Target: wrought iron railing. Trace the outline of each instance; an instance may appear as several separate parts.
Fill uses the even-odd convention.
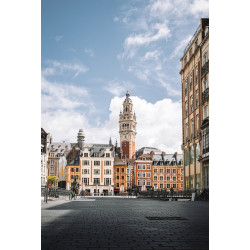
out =
[[[207,89],[203,91],[202,96],[202,103],[203,103],[209,99],[209,88],[207,88]]]
[[[203,150],[203,154],[205,154],[209,152],[209,147],[204,149]]]
[[[202,76],[207,72],[209,71],[209,59],[203,66],[201,70],[201,76]]]

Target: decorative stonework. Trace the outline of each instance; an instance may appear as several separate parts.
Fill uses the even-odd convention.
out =
[[[130,95],[128,91],[127,90],[125,101],[124,99],[123,106],[123,112],[120,112],[119,121],[119,125],[120,143],[122,158],[127,158],[131,159],[134,157],[135,153],[135,147],[136,127],[136,116],[134,112],[133,114],[133,104],[131,98],[130,100]]]

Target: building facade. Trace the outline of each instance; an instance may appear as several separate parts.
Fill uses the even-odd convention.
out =
[[[135,147],[136,127],[136,116],[134,112],[133,111],[133,104],[128,91],[127,90],[125,101],[124,99],[123,106],[123,112],[120,112],[119,121],[119,125],[120,143],[120,147],[121,157],[124,159],[129,158],[127,159],[131,159],[135,157]]]
[[[208,125],[205,127],[205,120],[208,124],[209,111],[208,100],[209,94],[208,90],[209,76],[208,72],[209,66],[209,51],[208,47],[209,43],[209,18],[201,18],[200,24],[192,38],[184,50],[184,54],[180,60],[182,68],[180,72],[182,85],[182,138],[183,140],[182,147],[184,159],[184,189],[201,189],[208,188],[208,159],[209,155],[208,138]]]
[[[150,154],[142,154],[135,162],[135,185],[139,190],[140,191],[144,191],[149,190],[152,188],[153,182],[153,176],[152,159],[152,155]]]
[[[165,154],[164,152],[161,154],[154,154],[152,159],[153,161],[153,184],[154,190],[160,190],[164,189],[168,191],[172,188],[173,188],[173,190],[178,192],[183,190],[184,175],[183,166],[182,155],[176,154],[178,153],[172,154]]]
[[[58,180],[62,181],[62,177],[65,176],[66,179],[66,164],[65,157],[67,156],[71,149],[71,144],[69,143],[52,142],[52,139],[49,148],[48,167],[48,180],[49,186],[58,186]]]
[[[120,194],[127,191],[127,165],[125,161],[121,159],[117,156],[115,156],[114,165],[114,194]]]
[[[66,187],[69,191],[70,190],[73,182],[76,177],[76,180],[79,184],[81,181],[81,176],[80,157],[80,149],[76,146],[78,145],[74,145],[70,151],[67,155],[66,160],[67,158],[66,175]]]
[[[45,131],[42,127],[41,129],[41,186],[44,187],[46,186],[48,179],[48,168],[49,150],[50,138],[50,134],[45,132]]]
[[[93,145],[87,144],[89,145],[84,145],[83,150],[81,150],[80,164],[81,172],[81,181],[87,194],[94,195],[110,195],[114,193],[114,147],[107,144],[91,144]]]

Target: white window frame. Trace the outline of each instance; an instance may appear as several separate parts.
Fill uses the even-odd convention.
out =
[[[94,169],[93,174],[96,175],[100,175],[100,169]],[[98,173],[95,173],[96,170]]]

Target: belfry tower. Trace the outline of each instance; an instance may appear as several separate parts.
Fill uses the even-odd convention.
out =
[[[131,98],[130,100],[130,95],[128,91],[127,90],[125,101],[124,99],[123,106],[123,112],[120,112],[119,119],[119,126],[120,142],[120,146],[121,154],[123,159],[126,158],[132,159],[135,155],[135,147],[136,127],[136,116],[134,112],[133,114],[133,104]]]

